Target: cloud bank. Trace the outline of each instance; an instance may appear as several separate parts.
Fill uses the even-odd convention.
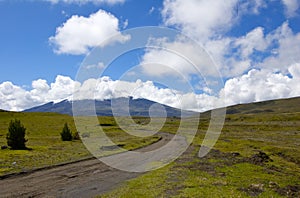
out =
[[[288,73],[285,75],[266,69],[259,70],[254,69],[243,75],[238,77],[232,78],[226,81],[224,88],[220,91],[218,96],[212,96],[206,93],[198,94],[191,92],[186,93],[167,88],[159,88],[151,81],[145,81],[138,80],[134,82],[122,81],[115,81],[108,77],[102,77],[98,79],[89,79],[82,83],[72,80],[70,77],[58,75],[53,83],[48,84],[46,80],[40,79],[33,81],[31,90],[26,90],[9,82],[4,82],[0,84],[0,109],[19,111],[41,104],[53,101],[57,102],[66,99],[72,100],[73,93],[81,93],[77,99],[94,99],[101,100],[122,97],[144,98],[174,107],[188,110],[203,111],[219,107],[223,105],[229,105],[274,99],[300,96],[300,64],[296,63],[288,67]],[[224,101],[223,95],[226,96]]]

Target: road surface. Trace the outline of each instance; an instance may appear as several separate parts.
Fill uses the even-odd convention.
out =
[[[16,175],[0,180],[0,197],[93,197],[102,194],[115,188],[120,185],[125,181],[139,176],[142,173],[135,173],[122,171],[109,167],[97,159],[90,159],[81,161],[51,168],[34,171],[32,173]],[[137,151],[144,152],[153,150],[159,148],[164,145],[172,139],[173,135],[166,133],[160,133],[163,139],[153,144],[137,150]]]

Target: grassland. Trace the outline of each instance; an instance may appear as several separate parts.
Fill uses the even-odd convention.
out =
[[[10,120],[16,119],[20,119],[22,123],[26,128],[26,137],[29,141],[25,145],[30,149],[26,150],[20,150],[0,149],[0,176],[5,174],[31,170],[34,169],[82,159],[92,157],[90,153],[83,144],[81,140],[67,141],[61,141],[60,133],[63,127],[65,122],[67,122],[72,132],[76,132],[73,117],[55,113],[30,113],[10,112],[0,111],[0,145],[2,146],[6,145],[6,136]],[[103,128],[107,136],[111,138],[115,144],[119,145],[128,150],[139,148],[157,141],[161,138],[159,135],[143,138],[134,137],[128,135],[119,128],[115,123],[113,118],[109,117],[100,117],[99,121]]]
[[[202,117],[197,134],[190,148],[176,161],[161,169],[147,173],[142,176],[132,180],[115,190],[100,197],[146,197],[187,197],[293,197],[300,197],[300,113],[291,111],[278,113],[264,110],[254,114],[248,113],[237,113],[226,116],[226,121],[221,136],[211,152],[203,158],[198,158],[197,154],[205,134],[209,121],[209,115],[207,114]],[[167,123],[164,129],[176,130],[175,124],[172,129],[172,124]]]
[[[123,185],[100,197],[240,197],[300,197],[300,121],[299,98],[285,100],[264,102],[256,104],[240,105],[228,108],[225,124],[220,137],[212,150],[203,158],[198,158],[198,152],[209,124],[210,118],[209,112],[202,114],[197,134],[188,150],[179,158],[170,164],[160,169],[146,173],[140,177],[130,180]],[[89,157],[89,153],[80,141],[62,142],[59,135],[64,123],[68,122],[72,131],[76,131],[72,117],[53,113],[22,113],[0,112],[0,145],[6,145],[5,136],[7,132],[7,127],[10,120],[16,118],[20,119],[27,129],[28,147],[33,149],[24,151],[0,150],[0,174],[14,172]],[[123,132],[112,117],[99,117],[100,124],[113,142],[127,149],[134,149],[151,143],[158,140],[159,136],[152,136],[148,138],[139,138],[133,137]],[[176,133],[180,123],[180,118],[168,118],[161,130],[163,132]],[[150,122],[148,118],[135,117],[136,123],[144,125]]]

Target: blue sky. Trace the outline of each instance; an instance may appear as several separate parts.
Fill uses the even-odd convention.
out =
[[[160,11],[156,10],[149,15],[152,6],[161,7],[162,2],[158,1],[129,1],[123,4],[111,5],[104,4],[96,5],[92,3],[84,4],[73,4],[61,3],[53,4],[49,2],[39,1],[19,1],[0,1],[0,15],[1,19],[0,24],[2,28],[0,41],[5,48],[4,50],[1,50],[0,55],[2,61],[1,65],[2,71],[0,75],[1,82],[6,81],[11,81],[15,84],[29,86],[31,85],[32,80],[42,78],[52,82],[58,74],[70,76],[74,78],[78,68],[85,55],[74,56],[70,55],[58,55],[54,53],[48,41],[49,37],[55,34],[55,29],[62,24],[73,15],[87,16],[102,9],[112,13],[122,22],[129,21],[127,28],[149,25],[159,25],[161,21]]]
[[[0,85],[0,109],[19,110],[52,101],[59,101],[65,98],[71,98],[73,93],[80,90],[87,96],[96,95],[97,99],[125,96],[143,97],[176,107],[203,111],[218,106],[280,98],[292,97],[300,95],[300,26],[300,3],[296,0],[252,0],[246,1],[230,0],[226,1],[182,0],[84,0],[8,1],[0,1],[0,20],[2,49],[0,53],[1,62]],[[116,33],[121,35],[110,45],[128,43],[132,38],[126,38],[124,31],[143,26],[156,26],[174,28],[189,38],[164,41],[158,38],[152,39],[155,44],[163,48],[174,50],[181,54],[187,54],[202,71],[201,75],[194,72],[187,63],[160,49],[141,49],[133,51],[115,61],[104,75],[86,82],[77,82],[76,75],[82,65],[90,56],[86,57],[99,42]],[[222,86],[212,86],[211,79],[216,79],[211,74],[209,63],[204,61],[204,54],[195,54],[194,48],[191,44],[191,40],[202,46],[213,61],[216,68],[221,75]],[[186,88],[182,80],[182,75],[188,79],[191,89]],[[181,75],[176,75],[160,65],[167,65]],[[97,47],[108,53],[109,44]],[[101,60],[93,63],[98,69],[103,67]],[[122,88],[117,94],[112,89],[117,86]],[[115,81],[126,72],[120,84]],[[84,31],[78,30],[79,24],[83,24]],[[102,93],[89,93],[96,88]],[[140,67],[130,68],[140,63]],[[96,32],[100,37],[94,37]]]

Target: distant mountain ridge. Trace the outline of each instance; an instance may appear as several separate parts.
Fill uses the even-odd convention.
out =
[[[131,116],[140,116],[149,117],[149,108],[152,107],[152,116],[157,117],[163,117],[166,115],[161,112],[161,105],[166,111],[167,117],[173,117],[190,116],[198,112],[182,110],[165,105],[152,101],[145,99],[134,99],[132,97],[128,98],[120,98],[104,100],[83,100],[73,101],[64,100],[57,103],[51,102],[38,106],[28,109],[24,110],[24,112],[55,112],[57,113],[73,115],[72,106],[73,102],[76,107],[76,115],[88,116],[95,115],[95,111],[98,116],[128,116],[126,109],[129,101],[129,111]],[[112,108],[112,102],[115,110],[113,115]]]
[[[245,104],[240,104],[226,107],[227,114],[248,114],[271,113],[287,113],[300,112],[300,97],[293,97],[295,98],[280,99],[249,103]],[[25,112],[55,112],[57,113],[73,115],[72,108],[72,102],[65,100],[58,103],[50,102],[46,104],[31,108],[24,111]],[[82,106],[83,107],[77,111],[83,115],[91,115],[93,111],[92,109],[87,109],[84,107],[89,106],[84,104],[91,103],[95,103],[96,111],[97,115],[102,116],[112,116],[111,104],[111,100],[96,101],[92,100],[82,100],[76,102],[79,102],[78,106]],[[148,112],[151,105],[158,103],[145,99],[135,99],[129,98],[130,108],[130,116],[149,116]],[[179,109],[173,108],[166,105],[162,105],[166,109],[168,117],[180,117],[181,114]],[[125,98],[119,98],[117,99],[113,99],[115,103],[119,105],[120,109],[124,107]],[[187,111],[182,111],[184,116],[187,116],[197,114],[197,112]],[[200,114],[204,116],[212,111],[211,110],[204,112]]]

